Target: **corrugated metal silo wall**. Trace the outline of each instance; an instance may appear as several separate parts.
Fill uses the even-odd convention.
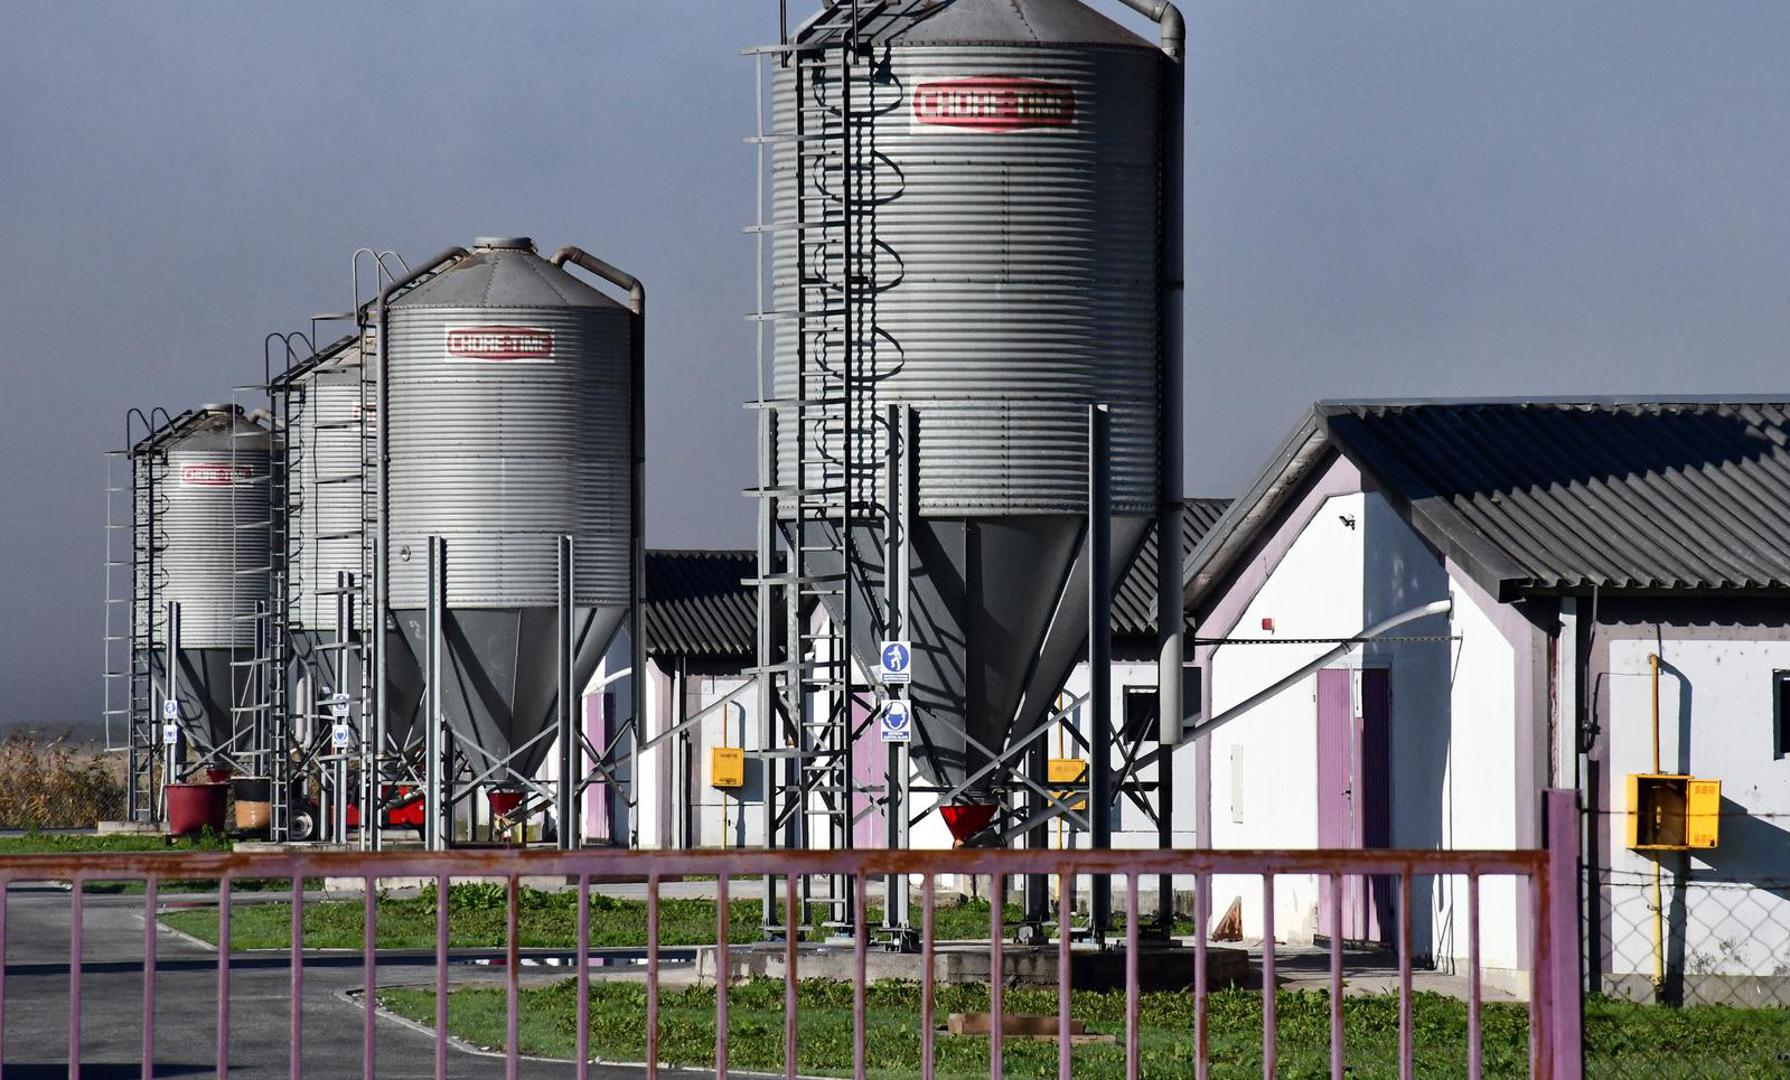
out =
[[[557,535],[576,537],[576,604],[627,606],[630,576],[630,314],[620,307],[476,308],[410,306],[389,310],[391,608],[416,610],[426,605],[427,537],[440,534],[447,542],[450,607],[551,607],[557,602]],[[552,356],[490,361],[456,359],[447,350],[448,331],[470,327],[528,328],[552,334]]]
[[[864,309],[875,327],[876,405],[910,402],[921,412],[920,497],[922,513],[933,516],[1078,512],[1086,507],[1086,404],[1097,399],[1112,405],[1112,490],[1117,513],[1151,512],[1156,498],[1159,444],[1159,57],[1152,49],[1113,47],[896,46],[883,66],[859,65],[852,95],[878,113],[855,156],[875,177],[859,196],[874,201],[875,289]],[[916,91],[932,104],[953,87],[1037,88],[1041,83],[1051,101],[1073,94],[1073,115],[1002,131],[942,122],[916,114]],[[797,252],[792,233],[782,233],[774,249],[777,309],[796,308]],[[777,396],[795,396],[798,326],[787,318],[777,325]],[[773,166],[776,219],[796,218],[794,149],[780,144]],[[809,172],[804,210],[809,222],[838,216],[836,179]],[[794,74],[781,68],[775,94],[777,130],[795,130]],[[808,273],[838,265],[822,243],[829,230],[809,230]],[[795,447],[786,423],[779,444],[779,484],[792,482]],[[839,99],[836,84],[809,96],[831,105]],[[880,454],[880,437],[866,436],[859,455]],[[832,360],[810,350],[809,374]],[[832,436],[825,452],[837,456],[840,438]]]
[[[337,631],[335,590],[338,573],[362,574],[363,491],[360,479],[362,441],[360,368],[331,361],[302,378],[303,400],[294,407],[291,428],[292,497],[298,508],[290,538],[290,594],[294,612],[305,629],[333,635]],[[358,350],[351,346],[347,360],[358,359]]]
[[[156,524],[163,546],[156,558],[161,584],[157,602],[179,602],[182,649],[247,648],[254,646],[256,604],[269,600],[270,514],[268,434],[239,420],[234,427],[206,427],[169,445],[164,464],[158,464],[158,497],[163,500]]]

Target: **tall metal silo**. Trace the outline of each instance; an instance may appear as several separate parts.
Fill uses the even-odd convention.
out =
[[[387,450],[386,601],[415,660],[428,655],[429,543],[436,536],[446,547],[444,652],[437,692],[454,747],[466,770],[487,786],[527,787],[552,747],[563,692],[585,686],[635,601],[639,550],[641,290],[638,283],[573,247],[544,260],[527,238],[484,238],[469,251],[455,250],[389,291],[381,318],[385,383],[380,416]],[[582,266],[634,290],[634,311],[567,272],[566,263]],[[570,627],[560,627],[560,540],[572,541]],[[563,840],[569,831],[574,764],[565,760],[558,795]],[[569,630],[570,670],[561,670],[559,641]]]
[[[207,405],[182,415],[136,447],[138,467],[153,469],[154,513],[155,587],[139,594],[160,610],[139,612],[143,624],[155,627],[151,664],[158,687],[175,687],[181,729],[201,762],[228,768],[253,749],[254,665],[260,644],[256,639],[269,601],[270,432],[233,405]],[[170,676],[166,656],[172,650],[176,668]],[[177,623],[168,625],[168,611],[178,612]]]
[[[759,140],[771,156],[770,303],[759,308],[774,325],[773,387],[763,405],[761,612],[823,602],[862,670],[876,671],[883,638],[912,640],[911,685],[887,691],[912,703],[914,765],[938,795],[983,800],[1021,787],[1026,748],[1078,660],[1091,660],[1097,729],[1106,710],[1101,585],[1122,575],[1154,523],[1180,549],[1180,14],[1163,0],[1125,0],[1160,23],[1163,46],[1149,43],[1076,0],[916,0],[879,5],[831,3],[774,49],[771,127]],[[802,717],[777,738],[802,737],[809,753],[789,771],[792,806],[769,810],[771,825],[829,819],[830,840],[807,833],[798,842],[850,845],[859,808],[826,793],[851,789],[858,720],[841,702],[863,696],[832,647],[796,621],[781,649],[761,625],[762,666],[777,673],[762,706]],[[1181,665],[1179,566],[1163,573],[1162,713],[1178,718]],[[815,714],[815,691],[835,702],[830,718]],[[905,766],[890,760],[890,784],[905,783]],[[888,836],[901,844],[905,819]]]

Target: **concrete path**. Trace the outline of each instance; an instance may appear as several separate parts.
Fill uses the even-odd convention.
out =
[[[70,895],[65,889],[14,887],[9,893],[5,925],[4,1080],[68,1077]],[[141,1076],[144,927],[141,896],[89,896],[83,926],[81,1077],[103,1080]],[[217,953],[163,929],[157,935],[156,1077],[215,1075]],[[302,1075],[333,1080],[361,1076],[363,1010],[341,995],[361,988],[360,958],[312,953],[302,966]],[[231,961],[231,1076],[282,1078],[289,1075],[289,969],[284,958],[239,955]],[[434,1075],[433,1036],[383,1017],[376,1024],[377,1076],[394,1080],[426,1080]],[[503,1076],[503,1060],[449,1047],[448,1076],[459,1078]],[[433,964],[381,960],[380,985],[433,984]],[[523,1062],[523,1078],[571,1078],[575,1071],[566,1063]],[[605,1080],[640,1077],[643,1070],[593,1066],[589,1075]]]

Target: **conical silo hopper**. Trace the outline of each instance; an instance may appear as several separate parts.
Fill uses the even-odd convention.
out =
[[[773,259],[778,313],[852,307],[858,365],[854,501],[873,502],[884,479],[866,464],[885,460],[884,408],[904,404],[916,414],[917,519],[913,530],[909,636],[913,641],[914,761],[931,781],[955,786],[987,759],[971,740],[997,753],[1041,721],[1086,647],[1090,405],[1110,407],[1111,579],[1121,578],[1159,511],[1163,311],[1161,55],[1157,48],[1075,0],[953,0],[935,5],[891,5],[857,30],[867,62],[852,65],[849,100],[839,65],[779,64],[774,99],[776,130],[800,136],[777,141],[773,161],[775,218],[804,225],[776,233]],[[817,401],[810,412],[827,420],[800,426],[779,413],[775,486],[789,488],[800,466],[807,489],[837,484],[847,425]],[[841,335],[823,336],[819,318],[782,317],[776,327],[776,398],[809,400],[842,360]],[[882,555],[873,526],[854,536],[852,649],[861,667],[875,669],[878,646],[870,614],[882,604]],[[825,242],[833,221],[857,222],[860,270],[845,288],[841,242]],[[797,38],[809,45],[841,33],[844,9],[826,8]],[[839,548],[829,525],[809,523],[800,541],[811,548]],[[837,144],[857,178],[843,183],[820,152]]]
[[[425,656],[428,538],[442,537],[446,552],[446,604],[443,709],[457,749],[472,770],[497,784],[533,778],[550,748],[557,707],[558,537],[574,538],[573,685],[586,684],[629,610],[633,559],[633,312],[546,259],[527,238],[482,239],[441,271],[391,301],[387,313],[390,604],[413,659]]]
[[[174,674],[181,728],[191,749],[211,767],[235,767],[239,755],[251,750],[252,713],[235,711],[250,704],[248,669],[242,665],[255,658],[257,610],[270,599],[270,433],[231,405],[206,405],[183,415],[138,447],[139,465],[154,469],[154,492],[155,598],[157,610],[140,614],[154,623],[158,646],[150,659],[156,685],[168,688],[167,645],[177,640]],[[166,624],[169,603],[179,608],[177,634]]]

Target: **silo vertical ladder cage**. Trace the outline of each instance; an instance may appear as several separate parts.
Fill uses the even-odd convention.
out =
[[[898,589],[887,589],[888,606],[862,587],[865,543],[886,551],[896,523],[877,459],[846,433],[890,423],[877,404],[877,383],[887,376],[877,352],[876,305],[879,291],[874,116],[881,107],[872,58],[861,46],[877,27],[914,16],[922,2],[830,2],[792,39],[784,4],[779,45],[755,48],[760,105],[755,138],[760,165],[759,222],[750,229],[758,240],[758,430],[760,438],[758,592],[760,711],[765,723],[766,837],[770,846],[851,848],[856,822],[889,806],[892,788],[854,781],[853,745],[874,718],[868,694],[853,685],[848,635],[856,607],[864,604],[872,624],[887,636],[898,617]],[[829,927],[845,932],[858,920],[848,879],[832,876],[802,882],[803,917],[818,909]],[[774,325],[795,336],[800,356],[794,397],[774,400],[765,393],[765,330]],[[793,309],[777,310],[768,302],[764,273],[767,237],[793,245],[799,282]],[[783,121],[765,122],[766,68],[773,64],[814,97]],[[766,213],[767,149],[792,161],[795,215],[785,220]],[[785,471],[772,465],[777,430],[796,428],[794,463]],[[764,913],[766,934],[781,935],[774,889],[767,886]],[[886,904],[885,929],[905,934],[905,905]],[[817,606],[836,608],[825,632],[815,631]],[[862,812],[853,812],[855,795],[868,795]],[[893,446],[891,431],[879,443]],[[781,762],[782,779],[770,775]]]
[[[161,819],[157,780],[161,741],[160,722],[151,665],[152,652],[161,647],[159,594],[165,581],[155,558],[167,539],[158,529],[158,511],[166,508],[152,468],[137,468],[135,448],[171,420],[166,410],[158,407],[147,412],[133,408],[127,413],[125,449],[108,452],[106,468],[105,615],[103,650],[103,715],[107,749],[127,755],[127,820],[148,823]]]

